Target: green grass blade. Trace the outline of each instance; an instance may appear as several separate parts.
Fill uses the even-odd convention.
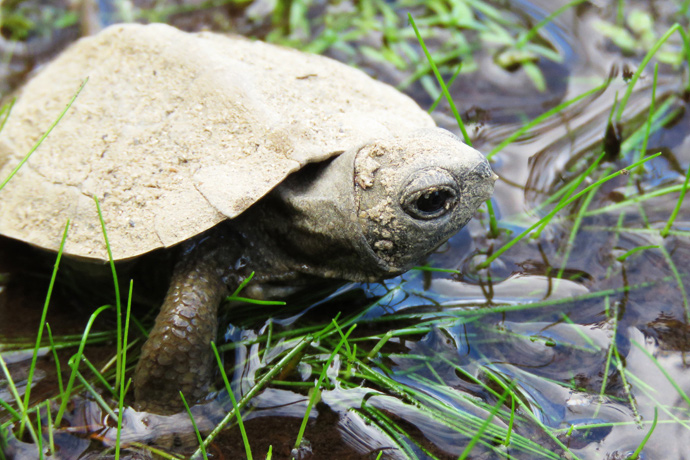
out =
[[[575,245],[575,241],[583,221],[584,217],[583,215],[588,208],[594,198],[598,188],[592,188],[584,197],[582,204],[572,222],[570,230],[568,233],[568,238],[565,245],[565,250],[562,256],[562,260],[558,271],[556,275],[556,279],[562,279],[567,268],[567,264],[570,258],[571,253]]]
[[[77,91],[55,121],[51,124],[47,131],[42,135],[36,143],[23,158],[15,168],[11,172],[0,185],[0,190],[2,190],[9,181],[28,160],[31,156],[47,137],[61,120],[72,105],[88,81],[87,77],[83,82]]]
[[[489,229],[488,238],[497,238],[499,235],[499,231],[496,217],[491,198],[484,203],[486,204],[489,218]]]
[[[77,370],[76,375],[77,379],[81,382],[85,389],[91,396],[96,401],[103,411],[107,413],[110,420],[116,420],[117,416],[109,406],[98,391],[94,387],[83,375],[82,373]]]
[[[43,335],[43,329],[46,322],[47,313],[58,270],[68,233],[70,223],[69,219],[65,226],[54,266],[45,300],[43,309],[39,324],[36,340],[28,373],[26,390],[24,400],[24,407],[28,407],[29,405],[32,384],[35,368],[37,364],[38,354]],[[20,438],[23,431],[23,425],[20,429]]]
[[[287,304],[283,301],[263,300],[259,300],[245,297],[237,296],[229,296],[225,298],[228,301],[238,301],[258,305],[275,305],[282,306]]]
[[[658,419],[658,407],[654,407],[654,416],[652,424],[649,430],[640,444],[637,449],[633,452],[631,456],[627,457],[630,460],[638,460],[643,449],[655,429]]]
[[[566,202],[575,191],[590,175],[603,159],[606,152],[602,152],[583,173],[578,175],[573,181],[564,188],[564,192],[561,196],[557,206]],[[550,219],[544,221],[534,233],[533,238],[537,239],[551,221]],[[546,202],[550,201],[548,197],[545,201]],[[558,197],[555,193],[552,197]],[[583,214],[583,216],[587,214]]]
[[[487,159],[490,159],[508,145],[538,124],[554,115],[562,113],[564,109],[598,92],[603,92],[608,86],[611,80],[607,79],[602,84],[583,93],[569,100],[562,103],[530,121],[522,126],[496,146],[487,155]]]
[[[495,252],[479,265],[479,268],[486,268],[492,262],[501,255],[530,233],[536,228],[542,225],[543,222],[551,219],[555,214],[568,205],[576,200],[581,196],[587,193],[592,189],[598,187],[605,182],[629,171],[640,166],[644,163],[660,155],[660,152],[634,163],[627,168],[622,169],[601,179],[587,187],[569,199],[555,207],[552,211]]]
[[[28,429],[34,443],[34,444],[38,445],[38,435],[35,431],[32,424],[29,419],[27,409],[24,405],[14,382],[4,360],[1,353],[0,356],[0,367],[4,374],[7,381],[7,384],[14,399],[18,407],[18,411],[11,411],[18,416],[17,420],[20,420]],[[2,405],[5,406],[4,400]]]
[[[619,352],[615,339],[612,343],[613,353],[616,359],[615,364],[621,379],[621,383],[625,393],[627,395],[629,406],[633,413],[635,419],[641,428],[641,419],[637,402],[632,392],[631,388],[632,388],[627,379],[625,369],[625,363]]]
[[[621,121],[623,112],[632,93],[634,87],[644,69],[659,49],[674,32],[678,32],[681,36],[683,43],[684,50],[686,54],[686,61],[690,64],[690,44],[686,33],[681,25],[676,23],[668,29],[666,33],[657,41],[647,53],[639,65],[633,76],[628,84],[628,87],[622,99],[617,114],[616,119],[617,123]],[[686,89],[690,89],[690,79],[686,88]]]
[[[678,214],[679,213],[687,191],[690,179],[690,168],[688,166],[684,182],[681,189],[678,199],[674,208],[666,224],[660,233],[662,237],[666,237],[669,233],[672,226]]]
[[[0,400],[0,406],[1,406],[6,410],[7,410],[14,420],[20,420],[23,418],[22,417],[21,413],[14,409],[10,404],[5,401],[1,399]]]
[[[238,408],[242,408],[262,389],[271,382],[274,377],[286,366],[294,359],[309,345],[316,339],[327,333],[333,327],[329,325],[318,334],[306,336],[263,376],[260,381],[255,384],[242,398],[238,403]],[[206,438],[207,442],[211,442],[229,422],[232,418],[236,417],[235,410],[231,410]],[[201,455],[201,451],[198,449],[192,457]]]
[[[202,456],[205,460],[208,460],[208,456],[206,450],[205,445],[200,432],[198,428],[192,413],[186,400],[181,390],[179,394],[193,426],[200,448]]]
[[[56,368],[56,377],[58,388],[58,393],[63,395],[64,387],[62,378],[61,367],[59,357],[57,353],[57,349],[54,342],[52,332],[49,323],[46,323],[46,330],[48,334],[49,342]]]
[[[12,100],[8,103],[3,105],[0,109],[0,117],[2,117],[2,121],[0,121],[0,133],[1,133],[8,119],[12,109],[16,101],[16,98],[12,98]]]
[[[309,417],[312,408],[317,398],[320,394],[320,390],[326,375],[327,371],[335,356],[346,341],[350,334],[353,332],[357,325],[355,324],[350,327],[347,333],[342,336],[340,341],[331,353],[327,361],[323,364],[323,368],[309,401],[308,406],[298,433],[294,447],[296,450],[300,447]],[[339,329],[337,324],[334,319],[332,322],[335,328]]]
[[[606,155],[606,151],[603,151],[596,159],[584,172],[580,174],[566,186],[562,189],[564,193],[561,196],[557,206],[563,204],[579,187],[599,165]],[[607,127],[611,127],[613,115],[618,97],[618,92],[616,92],[607,123]],[[535,231],[532,237],[535,239],[540,237],[542,232],[550,222],[550,220],[545,220],[543,224]],[[557,198],[559,194],[557,192],[547,199],[539,206],[544,206]],[[585,210],[580,209],[577,214],[583,218]]]
[[[46,409],[46,416],[48,423],[47,427],[49,447],[50,451],[50,455],[55,455],[57,451],[56,450],[54,440],[54,425],[52,420],[51,411],[51,403],[48,399],[45,403]]]
[[[102,386],[110,392],[112,396],[116,396],[116,391],[107,381],[107,380],[99,370],[92,364],[90,360],[83,355],[82,361],[93,374],[97,380],[101,383]]]
[[[531,40],[533,39],[544,26],[550,23],[557,17],[569,9],[588,0],[575,0],[562,6],[544,18],[526,32],[516,43],[516,48],[521,49]]]
[[[249,276],[244,279],[237,288],[232,294],[226,297],[225,301],[236,301],[259,305],[284,305],[287,304],[283,301],[260,300],[244,297],[239,296],[239,294],[249,283],[253,278],[256,272],[251,272]]]
[[[447,85],[448,87],[452,86],[452,85],[456,79],[460,74],[462,69],[462,61],[457,67],[456,71],[453,75],[449,81]],[[440,102],[444,96],[443,94],[440,94],[435,100],[428,110],[428,113],[432,113]]]
[[[124,407],[124,399],[126,391],[125,384],[125,377],[127,357],[129,323],[131,315],[131,310],[133,290],[133,280],[130,280],[124,331],[123,339],[122,360],[123,365],[120,369],[121,374],[119,381],[120,385],[119,392],[117,422],[116,447],[115,456],[115,460],[119,460],[121,444],[120,442],[121,436]]]
[[[253,278],[255,274],[255,272],[251,272],[239,285],[235,291],[228,297],[234,297],[238,296],[241,291],[246,287]]]
[[[36,419],[36,433],[38,434],[37,439],[37,450],[39,454],[39,459],[43,460],[45,457],[43,445],[42,427],[41,420],[40,411],[38,409]]]
[[[411,13],[408,13],[408,19],[414,30],[418,40],[436,77],[438,82],[442,89],[442,91],[448,102],[455,117],[459,127],[463,135],[463,139],[467,145],[472,146],[472,144],[463,122],[454,103],[446,85],[436,65],[433,60],[415,23]]]
[[[236,417],[245,449],[247,460],[253,460],[251,449],[238,404],[234,395],[234,393],[230,384],[217,348],[214,342],[212,340],[211,344],[227,392],[228,392]]]
[[[642,146],[640,149],[640,157],[644,156],[647,148],[648,141],[653,123],[655,111],[656,95],[657,86],[658,78],[658,63],[655,63],[651,98],[649,112],[645,126],[645,133],[644,133]]]
[[[624,261],[629,257],[639,252],[650,249],[660,249],[660,245],[648,245],[644,246],[640,246],[636,247],[617,257],[616,260],[620,261]]]
[[[94,194],[93,198],[95,202],[99,219],[108,256],[110,266],[112,274],[115,293],[116,321],[117,329],[116,372],[116,379],[114,387],[119,389],[121,376],[123,373],[121,368],[125,365],[122,361],[122,350],[123,346],[122,341],[122,319],[121,302],[118,278],[113,257],[111,248],[107,234],[106,228],[98,198]]]
[[[655,365],[677,392],[680,397],[686,402],[686,404],[690,405],[690,397],[672,377],[669,373],[649,351],[641,344],[635,340],[631,340],[631,343],[637,348]]]
[[[465,460],[471,452],[476,444],[484,434],[495,416],[499,411],[505,400],[511,393],[510,389],[506,389],[502,395],[496,403],[493,408],[484,422],[479,428],[476,433],[472,438],[458,458],[458,460]],[[514,401],[514,395],[513,398]]]
[[[67,406],[69,399],[76,377],[77,370],[80,363],[89,333],[96,318],[104,311],[112,307],[108,305],[106,305],[99,308],[91,315],[83,333],[77,353],[70,359],[70,363],[71,371],[65,391],[62,395],[59,410],[55,420],[55,425],[59,426]]]

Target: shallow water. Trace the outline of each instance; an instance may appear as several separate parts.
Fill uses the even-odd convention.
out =
[[[229,312],[223,350],[235,397],[241,398],[307,333],[324,329],[338,312],[343,334],[355,323],[348,347],[357,346],[355,363],[342,351],[328,366],[320,401],[311,412],[305,436],[310,441],[292,456],[312,459],[385,458],[458,458],[487,418],[491,424],[468,458],[624,458],[637,449],[657,416],[655,428],[640,456],[645,459],[690,459],[688,440],[690,375],[686,355],[689,349],[687,289],[690,209],[684,203],[669,237],[658,236],[678,200],[678,191],[636,203],[624,201],[681,184],[690,161],[683,71],[661,64],[655,104],[671,117],[650,135],[646,153],[664,152],[638,174],[620,175],[560,214],[537,238],[524,240],[498,258],[487,270],[476,270],[478,264],[554,207],[549,200],[592,163],[602,151],[610,113],[628,88],[622,72],[626,65],[635,70],[645,52],[641,49],[626,53],[601,34],[597,21],[615,22],[616,7],[602,2],[576,6],[558,17],[540,32],[540,41],[563,56],[562,62],[536,61],[548,85],[539,92],[522,66],[507,72],[493,60],[504,45],[483,47],[475,56],[476,72],[461,75],[450,88],[461,114],[481,122],[469,126],[477,148],[487,153],[532,118],[611,79],[608,85],[539,125],[495,155],[492,166],[500,177],[492,203],[500,221],[498,238],[489,238],[486,213],[481,214],[429,259],[432,266],[459,270],[462,274],[412,272],[381,284],[340,286],[289,298],[287,308],[236,306]],[[252,399],[243,416],[255,458],[263,458],[272,445],[274,458],[289,458],[313,383],[341,336],[337,333],[306,347],[298,362]],[[40,315],[48,273],[30,269],[36,254],[3,241],[3,271],[11,275],[0,291],[0,335],[5,343],[27,336]],[[112,455],[113,426],[90,395],[73,399],[65,427],[55,434],[62,458],[95,458]],[[123,439],[155,444],[189,455],[195,449],[187,416],[157,417],[126,409]],[[361,54],[349,54],[336,47],[326,53],[359,65],[390,83],[401,85],[426,108],[434,101],[420,80],[407,84],[410,74]],[[624,140],[644,123],[652,95],[652,74],[649,67],[629,98],[621,123]],[[60,334],[79,333],[89,313],[74,315],[74,305],[84,303],[63,293],[50,312],[49,323]],[[584,184],[631,164],[639,157],[639,143],[618,143],[607,142],[607,157]],[[193,408],[201,430],[207,433],[231,406],[223,390],[208,403]],[[513,2],[515,20],[536,23],[566,2]],[[245,455],[236,425],[222,433],[211,449],[214,458],[239,458]],[[686,21],[672,1],[653,3],[657,38],[675,21]],[[50,354],[40,361],[41,376],[33,394],[42,399],[56,393]],[[11,439],[7,452],[11,458],[30,458],[36,446]],[[2,352],[17,380],[21,380],[27,357]],[[434,115],[441,126],[459,132],[445,102]],[[438,53],[452,46],[448,29],[437,29],[437,40],[429,40]],[[112,343],[88,351],[93,362],[104,362],[113,350]],[[207,18],[174,17],[180,24],[197,25]],[[628,2],[625,13],[646,8],[647,2]],[[512,443],[503,445],[512,409]],[[380,44],[381,37],[363,37],[358,44]],[[513,386],[516,398],[504,398],[504,386]],[[137,458],[142,448],[133,447],[127,455]],[[106,317],[99,326],[106,330],[110,325]],[[469,42],[477,42],[476,34],[468,32]],[[623,260],[616,258],[643,246]],[[259,23],[247,29],[262,31]],[[491,416],[494,405],[503,410]]]

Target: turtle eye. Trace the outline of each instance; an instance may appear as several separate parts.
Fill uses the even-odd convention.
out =
[[[400,204],[404,212],[415,219],[424,220],[432,220],[443,216],[453,209],[458,202],[461,188],[454,177],[445,168],[433,167],[417,171],[411,175],[405,183],[400,196]]]
[[[457,201],[457,194],[453,188],[441,186],[436,186],[414,192],[407,197],[402,203],[404,211],[409,215],[415,218],[425,220],[435,219],[444,215],[453,209]]]
[[[445,208],[446,202],[452,197],[446,190],[434,190],[423,194],[417,199],[416,206],[419,211],[426,214],[434,214]]]

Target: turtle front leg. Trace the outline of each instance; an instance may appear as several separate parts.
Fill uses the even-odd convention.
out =
[[[185,409],[179,394],[183,393],[189,405],[206,395],[213,368],[213,357],[210,342],[216,338],[218,306],[229,292],[226,282],[227,267],[232,265],[228,248],[215,245],[207,240],[190,244],[175,268],[167,294],[147,340],[143,346],[141,355],[134,374],[134,391],[137,409],[160,414],[172,414]]]

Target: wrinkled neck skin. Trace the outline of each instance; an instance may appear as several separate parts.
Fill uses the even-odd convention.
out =
[[[290,293],[305,285],[327,279],[368,282],[397,275],[403,271],[391,269],[378,258],[367,243],[356,217],[354,192],[353,163],[358,148],[344,153],[331,161],[309,165],[289,177],[269,194],[235,219],[225,221],[180,246],[178,269],[190,263],[210,265],[227,287],[229,293],[253,272],[252,282],[243,290],[243,295],[256,298],[271,298]]]
[[[353,171],[354,157],[358,149],[353,149],[328,162],[309,165],[290,176],[272,192],[240,216],[228,223],[242,240],[243,256],[248,270],[255,271],[255,280],[271,283],[280,282],[307,282],[315,277],[367,282],[397,275],[401,270],[392,269],[380,260],[368,245],[356,216]]]

